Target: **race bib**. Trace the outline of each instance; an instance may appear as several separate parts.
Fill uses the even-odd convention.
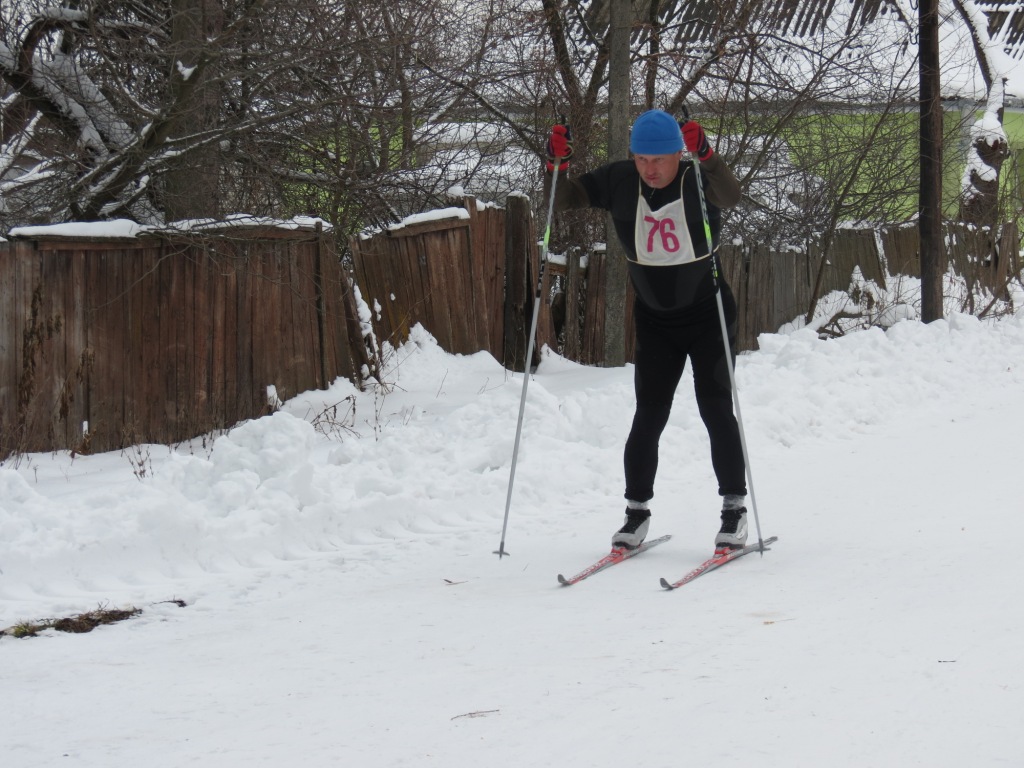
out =
[[[642,188],[638,200],[635,223],[634,243],[637,255],[637,261],[641,264],[655,266],[671,266],[695,261],[695,253],[686,222],[682,199],[669,203],[656,211],[652,211],[642,193]]]

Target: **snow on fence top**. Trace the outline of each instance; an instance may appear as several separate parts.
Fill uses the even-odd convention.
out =
[[[288,220],[242,214],[234,214],[221,219],[191,219],[174,222],[164,225],[143,225],[125,219],[97,222],[71,222],[55,224],[17,227],[8,232],[8,238],[39,239],[101,239],[106,240],[133,239],[143,236],[178,234],[206,234],[229,230],[252,228],[266,228],[290,231],[316,231],[318,227],[325,231],[331,230],[331,225],[322,219],[314,217],[298,216]]]
[[[369,240],[384,231],[390,234],[398,233],[407,228],[422,224],[450,219],[470,220],[471,214],[463,207],[447,207],[407,216],[397,223],[389,225],[385,229],[377,228],[367,228],[358,235],[361,240]]]

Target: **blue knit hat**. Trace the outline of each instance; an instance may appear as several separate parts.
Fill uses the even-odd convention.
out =
[[[630,139],[630,149],[634,154],[649,155],[656,155],[673,154],[683,149],[683,140],[679,124],[670,114],[661,110],[650,110],[640,115],[636,120],[632,128]]]

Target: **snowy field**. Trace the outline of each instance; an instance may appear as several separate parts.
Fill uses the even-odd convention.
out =
[[[809,329],[762,337],[760,350],[740,356],[737,371],[762,533],[780,537],[769,553],[745,557],[672,593],[659,588],[659,577],[678,578],[711,553],[719,501],[688,377],[683,381],[663,443],[651,535],[674,534],[671,541],[573,587],[559,587],[557,573],[573,574],[604,553],[623,514],[621,452],[632,414],[631,369],[591,369],[548,355],[531,381],[504,558],[497,558],[522,381],[487,355],[447,355],[423,329],[390,357],[386,388],[359,394],[346,382],[287,401],[280,413],[241,425],[213,442],[83,457],[32,455],[0,467],[0,627],[105,608],[141,607],[135,619],[76,635],[48,630],[35,639],[0,638],[0,748],[5,766],[122,768],[333,766],[445,768],[757,766],[761,768],[1024,766],[1024,700],[1022,566],[1012,547],[1024,538],[1021,444],[1024,436],[1024,316],[988,323],[956,315],[926,326],[913,321],[821,342]]]

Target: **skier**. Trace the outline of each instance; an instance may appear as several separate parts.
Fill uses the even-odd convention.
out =
[[[709,434],[711,459],[722,499],[721,526],[715,540],[716,549],[742,548],[747,539],[745,465],[739,428],[734,412],[726,351],[719,318],[712,261],[708,248],[694,165],[682,161],[683,146],[698,158],[713,242],[717,250],[721,220],[720,209],[736,205],[741,195],[739,183],[726,162],[711,148],[703,128],[692,119],[681,124],[667,112],[651,109],[635,119],[630,136],[631,160],[613,162],[556,185],[554,210],[591,207],[607,210],[628,258],[628,270],[634,291],[636,409],[624,452],[626,514],[623,526],[613,535],[611,546],[632,549],[642,544],[649,530],[660,437],[668,421],[673,398],[687,359],[691,361],[697,407]],[[547,170],[567,171],[573,151],[568,127],[556,124],[549,135]],[[719,273],[718,287],[721,291],[731,350],[735,341],[737,312],[734,297]]]

